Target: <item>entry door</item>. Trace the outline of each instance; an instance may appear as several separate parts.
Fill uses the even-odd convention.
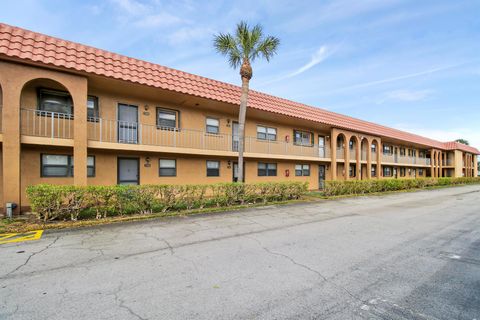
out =
[[[319,165],[319,189],[324,189],[325,187],[325,182],[326,174],[325,165]]]
[[[119,104],[118,107],[118,143],[127,143],[138,144],[138,107],[133,105]]]
[[[397,168],[393,168],[393,177],[396,178],[397,178]]]
[[[394,162],[397,163],[398,161],[398,149],[396,146],[394,149]]]
[[[324,158],[326,157],[325,146],[325,137],[323,136],[318,136],[319,156],[320,158]]]
[[[238,122],[232,122],[232,151],[238,151],[239,141],[239,126]]]
[[[125,185],[139,185],[139,158],[118,158],[118,184]]]

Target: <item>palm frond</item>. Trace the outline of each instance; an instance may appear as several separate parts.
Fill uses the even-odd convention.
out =
[[[256,48],[255,53],[256,57],[261,56],[263,56],[268,62],[277,52],[277,50],[280,44],[280,40],[277,38],[273,36],[268,36],[259,43]]]
[[[237,68],[241,63],[242,55],[238,47],[236,40],[232,35],[220,33],[214,37],[214,46],[217,51],[223,55],[228,56],[229,62],[232,68]]]
[[[246,21],[241,21],[237,26],[233,35],[228,33],[220,33],[214,36],[214,46],[217,51],[228,58],[230,66],[237,69],[243,62],[245,60],[253,62],[257,58],[262,57],[269,61],[276,54],[280,41],[278,38],[271,36],[264,37],[263,32],[263,28],[259,23],[251,28]]]

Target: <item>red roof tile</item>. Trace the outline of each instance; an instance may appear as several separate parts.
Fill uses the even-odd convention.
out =
[[[147,62],[120,55],[91,47],[0,23],[0,55],[40,63],[47,65],[84,72],[150,86],[228,103],[238,105],[240,94],[240,87]],[[440,149],[449,150],[457,149],[477,154],[480,153],[476,148],[457,143],[444,143],[424,137],[318,108],[276,97],[252,90],[249,97],[249,107],[255,109],[313,121],[343,129],[367,133],[373,135],[401,140]]]

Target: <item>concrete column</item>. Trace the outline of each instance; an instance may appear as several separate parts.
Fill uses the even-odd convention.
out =
[[[377,177],[375,178],[379,179],[383,176],[382,163],[382,155],[383,151],[382,146],[382,142],[383,141],[379,140],[377,142],[377,168],[376,166],[377,172]]]
[[[17,81],[16,83],[13,77],[5,77],[2,81],[3,102],[2,119],[3,145],[2,143],[3,171],[3,201],[4,209],[6,203],[11,202],[16,203],[18,207],[14,211],[15,215],[20,212],[21,204],[21,155],[20,132],[20,97],[22,88]]]
[[[441,150],[439,153],[439,177],[443,177],[443,160],[444,154]]]
[[[478,157],[475,153],[475,155],[473,155],[473,175],[474,177],[478,177]]]
[[[74,184],[78,186],[87,186],[87,97],[88,93],[87,86],[87,81],[85,78],[80,85],[75,88],[75,92],[71,92],[74,105],[74,120],[75,118],[73,155],[74,157]]]
[[[430,152],[430,175],[433,177],[431,178],[435,178],[435,150],[431,149]]]
[[[349,160],[350,155],[350,151],[349,144],[351,136],[349,135],[345,135],[346,137],[344,143],[344,169],[345,175],[344,173],[345,180],[349,180],[350,179],[349,174],[350,158]]]
[[[357,139],[356,148],[356,178],[357,180],[361,180],[361,166],[362,168],[361,161],[361,141],[358,141]]]
[[[338,135],[335,129],[332,129],[331,132],[330,136],[331,152],[331,179],[336,181],[337,177],[337,162],[336,147],[337,139]]]

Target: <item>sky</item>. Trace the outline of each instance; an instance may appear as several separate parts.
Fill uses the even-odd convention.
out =
[[[444,141],[464,138],[480,149],[480,0],[319,0],[315,1],[263,0],[221,1],[165,0],[107,0],[103,1],[43,0],[1,0],[0,21],[9,24],[156,63],[229,83],[240,84],[238,71],[231,69],[224,57],[215,52],[212,45],[213,36],[220,32],[232,32],[237,22],[244,20],[251,24],[262,24],[266,34],[277,36],[281,41],[278,53],[270,62],[257,61],[253,64],[254,74],[250,88],[285,98]]]

